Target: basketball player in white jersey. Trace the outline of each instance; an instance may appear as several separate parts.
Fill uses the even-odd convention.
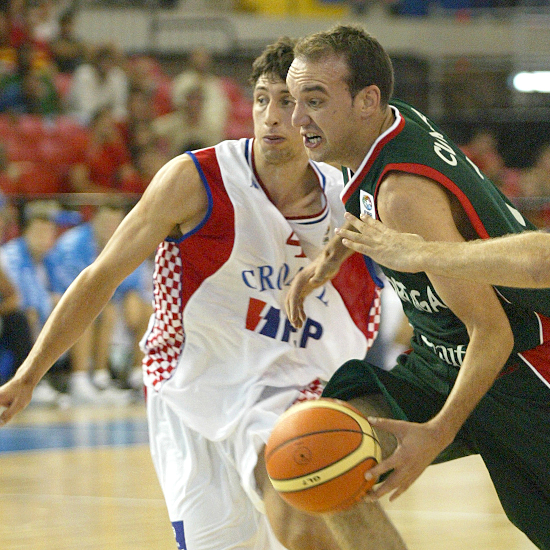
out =
[[[284,301],[291,279],[316,256],[343,218],[340,171],[330,166],[308,161],[299,131],[290,124],[294,105],[284,79],[293,58],[293,41],[282,39],[258,57],[253,67],[255,136],[180,155],[161,168],[135,208],[130,212],[95,262],[84,270],[64,295],[17,375],[0,390],[0,406],[8,407],[0,417],[3,424],[29,403],[34,387],[58,357],[71,346],[109,300],[119,283],[157,249],[154,279],[154,314],[142,343],[151,451],[179,548],[191,550],[281,549],[281,543],[291,550],[335,550],[340,548],[322,519],[302,514],[286,505],[268,482],[262,451],[277,417],[297,400],[316,396],[323,384],[346,359],[363,357],[376,332],[379,291],[372,279],[363,275],[368,269],[361,255],[353,255],[339,277],[310,296],[306,305],[308,317],[301,330],[293,329],[284,312]],[[364,287],[346,283],[352,275],[366,282]]]

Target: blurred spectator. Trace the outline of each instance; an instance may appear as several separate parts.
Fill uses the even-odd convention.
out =
[[[51,74],[47,69],[38,67],[32,62],[35,58],[33,47],[29,44],[24,44],[17,48],[16,57],[16,68],[14,73],[5,75],[0,82],[0,112],[30,113],[48,116],[58,114],[60,110],[59,97]]]
[[[67,99],[68,109],[71,114],[75,116],[84,124],[88,125],[96,114],[103,109],[107,108],[111,110],[116,121],[124,121],[127,115],[127,107],[129,88],[129,82],[126,73],[119,65],[117,53],[112,47],[102,46],[92,53],[89,62],[83,63],[75,70]]]
[[[34,338],[38,335],[53,307],[53,301],[50,293],[47,273],[43,263],[44,258],[55,242],[57,229],[54,219],[59,207],[50,201],[30,202],[26,205],[22,233],[21,237],[10,240],[0,248],[0,258],[5,271],[17,287],[21,301],[21,306],[25,312]]]
[[[74,164],[69,168],[69,182],[70,190],[74,192],[133,192],[138,193],[143,191],[144,185],[132,164],[130,153],[120,131],[115,122],[110,110],[106,108],[94,114],[90,127],[91,134],[89,143],[84,152],[81,161]]]
[[[212,57],[206,48],[197,48],[191,52],[189,60],[189,68],[174,79],[173,88],[173,102],[176,109],[181,110],[189,100],[189,93],[193,90],[200,90],[202,105],[200,119],[206,121],[205,125],[210,125],[209,141],[208,145],[212,145],[225,137],[224,132],[227,125],[230,105],[224,87],[222,79],[214,74]]]
[[[498,187],[502,187],[505,177],[506,167],[505,162],[498,149],[498,144],[495,134],[489,129],[485,128],[481,128],[476,130],[470,140],[465,144],[461,148],[471,161]]]
[[[59,32],[55,38],[50,42],[50,49],[52,54],[52,58],[59,72],[63,74],[73,74],[78,67],[84,62],[86,54],[87,48],[85,43],[75,36],[74,29],[74,18],[75,16],[73,11],[67,11],[61,15],[59,23]]]
[[[15,372],[30,351],[33,342],[30,329],[25,315],[20,306],[20,300],[16,288],[0,264],[0,385],[7,381]],[[9,205],[0,193],[0,233],[1,241],[4,242],[4,231],[7,219],[12,216],[7,209]]]
[[[523,170],[520,176],[520,192],[522,197],[546,197],[550,198],[550,143],[546,143],[539,148],[536,154],[535,159],[531,167]]]
[[[532,166],[520,171],[518,184],[519,190],[519,207],[522,213],[539,228],[550,227],[550,143],[546,143],[539,148]]]
[[[222,140],[224,127],[218,124],[219,120],[212,118],[214,114],[212,109],[208,109],[206,103],[206,91],[200,78],[186,78],[184,87],[180,82],[178,89],[177,111],[157,118],[153,123],[155,133],[165,146],[170,158],[189,150],[211,146]]]
[[[138,350],[138,344],[146,329],[151,311],[149,296],[145,287],[147,264],[143,265],[120,284],[111,301],[96,320],[70,350],[71,358],[75,372],[71,382],[71,390],[85,402],[110,402],[124,404],[131,398],[129,394],[118,389],[112,382],[112,378],[109,373],[109,360],[112,335],[119,314],[134,340],[133,350]],[[52,286],[55,291],[62,294],[79,274],[94,261],[125,216],[124,208],[117,201],[98,207],[90,222],[82,224],[67,231],[61,235],[47,259],[52,277]],[[92,382],[92,378],[108,386],[100,392]],[[131,361],[136,365],[140,360],[140,356],[134,356]]]
[[[175,109],[172,100],[172,79],[163,71],[159,62],[151,57],[142,55],[137,55],[130,59],[128,65],[128,71],[131,90],[140,92],[146,95],[149,99],[151,112],[151,116],[155,117],[170,113]]]
[[[56,3],[52,0],[38,0],[35,4],[30,7],[28,14],[28,20],[31,36],[34,42],[37,46],[47,50],[52,40],[56,37],[59,32],[59,22]]]
[[[9,19],[7,13],[0,11],[0,77],[13,71],[16,65],[16,50],[12,45],[10,40],[9,23]]]
[[[10,42],[13,47],[18,47],[26,43],[29,43],[32,39],[31,33],[29,28],[27,0],[10,0],[8,15],[9,13]]]

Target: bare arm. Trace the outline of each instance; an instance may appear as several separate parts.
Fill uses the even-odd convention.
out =
[[[334,235],[315,260],[297,274],[293,280],[286,298],[285,303],[286,312],[289,319],[293,326],[300,328],[305,321],[306,317],[304,309],[304,300],[314,289],[321,286],[335,277],[344,261],[355,252],[344,246],[339,235]],[[346,223],[343,227],[353,229],[352,226]]]
[[[441,451],[451,442],[462,425],[491,386],[504,365],[513,348],[513,336],[508,320],[492,287],[462,280],[452,279],[427,273],[434,288],[445,303],[466,326],[470,340],[456,382],[441,411],[431,420],[423,424],[417,424],[387,420],[376,420],[375,424],[394,433],[400,442],[395,453],[372,471],[373,475],[379,475],[393,468],[394,472],[388,478],[373,494],[377,497],[393,491],[392,499],[396,497],[408,488]],[[412,175],[397,174],[389,176],[382,186],[379,194],[378,209],[380,217],[395,231],[420,234],[425,240],[460,242],[462,237],[455,224],[450,200],[443,189],[432,181]]]
[[[105,306],[120,283],[148,257],[152,254],[158,245],[176,226],[193,227],[205,216],[208,198],[190,157],[182,156],[171,161],[158,172],[139,202],[124,220],[96,260],[78,276],[62,297],[46,323],[31,352],[12,380],[0,388],[0,406],[9,407],[0,417],[0,422],[5,423],[17,412],[26,406],[30,400],[34,387],[60,355],[73,345],[79,337]]]
[[[337,231],[343,239],[343,244],[353,250],[367,255],[380,264],[395,270],[406,272],[425,271],[448,277],[454,277],[494,285],[529,288],[550,288],[550,234],[538,231],[533,231],[491,239],[466,242],[429,242],[415,234],[396,232],[383,224],[366,216],[359,220],[350,214],[345,214],[348,221],[359,233],[343,229]]]

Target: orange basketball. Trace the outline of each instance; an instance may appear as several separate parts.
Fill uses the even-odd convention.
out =
[[[283,499],[300,510],[312,513],[328,512],[346,509],[362,498],[377,480],[366,481],[363,474],[381,460],[381,448],[374,431],[364,416],[356,409],[345,402],[333,399],[322,398],[297,404],[288,409],[277,422],[266,445],[265,454],[267,472],[274,487]]]

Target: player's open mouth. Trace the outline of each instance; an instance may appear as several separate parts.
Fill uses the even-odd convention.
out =
[[[321,143],[322,139],[321,136],[312,133],[308,133],[304,135],[304,142],[306,147],[308,147],[312,148],[316,146]]]

